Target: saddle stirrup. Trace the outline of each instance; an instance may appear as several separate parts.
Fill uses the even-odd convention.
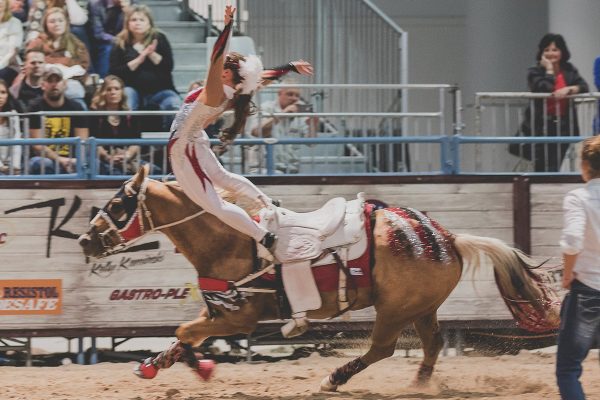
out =
[[[282,326],[281,329],[282,335],[286,338],[292,338],[304,334],[308,330],[309,324],[308,318],[306,316],[306,312],[297,312],[292,315],[292,319]]]

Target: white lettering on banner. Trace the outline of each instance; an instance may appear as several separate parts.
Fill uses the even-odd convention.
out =
[[[0,311],[56,311],[59,303],[58,299],[12,299],[8,300],[0,299]]]

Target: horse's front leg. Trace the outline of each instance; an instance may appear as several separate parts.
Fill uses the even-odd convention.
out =
[[[197,370],[202,367],[196,361],[192,347],[200,345],[203,341],[212,336],[227,336],[241,332],[238,324],[234,324],[226,318],[218,317],[213,319],[209,318],[207,310],[203,310],[197,319],[183,324],[176,330],[176,335],[179,340],[174,343],[166,350],[153,357],[144,360],[134,371],[140,378],[151,379],[155,377],[159,369],[165,369],[171,367],[175,362],[179,361],[183,358],[187,363],[191,367]],[[256,326],[256,322],[249,324],[245,328]]]

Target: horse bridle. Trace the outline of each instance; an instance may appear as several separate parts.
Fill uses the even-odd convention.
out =
[[[205,210],[201,210],[194,214],[173,222],[157,226],[154,223],[151,212],[146,203],[146,193],[148,185],[151,179],[146,177],[140,186],[139,192],[133,188],[131,179],[125,182],[122,189],[127,199],[135,199],[135,209],[126,210],[127,219],[124,221],[116,221],[110,214],[106,206],[98,212],[96,216],[90,221],[91,227],[91,231],[97,234],[104,251],[99,255],[103,257],[120,252],[149,233],[157,231],[186,222],[199,216],[205,213]],[[100,219],[106,223],[107,228],[100,232],[96,226],[96,222]],[[112,234],[119,239],[119,243],[114,244],[111,238]],[[144,222],[144,217],[148,223],[150,229],[146,230]]]

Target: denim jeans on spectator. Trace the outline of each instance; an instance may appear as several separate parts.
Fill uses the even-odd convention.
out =
[[[29,160],[29,174],[37,175],[44,174],[50,175],[59,173],[60,174],[65,174],[70,172],[65,170],[62,166],[53,160],[45,157],[35,156]],[[56,169],[57,164],[60,169],[57,173]]]
[[[150,95],[140,96],[136,90],[130,87],[125,87],[125,92],[127,96],[128,107],[132,110],[144,109],[165,111],[168,110],[179,110],[181,103],[181,97],[174,91],[169,89],[165,90],[162,90]],[[174,116],[163,117],[163,130],[168,131],[170,128],[171,123],[174,118]]]
[[[86,25],[71,25],[70,30],[76,37],[82,41],[87,49],[89,54],[92,54],[92,50],[91,43],[87,31]],[[91,62],[88,68],[88,72],[94,72]]]
[[[111,52],[113,45],[111,42],[96,42],[94,46],[93,60],[94,70],[103,79],[107,74],[108,76],[109,66],[110,52]]]
[[[600,324],[600,292],[575,280],[571,286],[571,290],[564,299],[561,310],[561,323],[559,332],[556,368],[557,381],[562,399],[571,400],[579,400],[586,399],[579,379],[582,373],[582,363],[598,336]]]

